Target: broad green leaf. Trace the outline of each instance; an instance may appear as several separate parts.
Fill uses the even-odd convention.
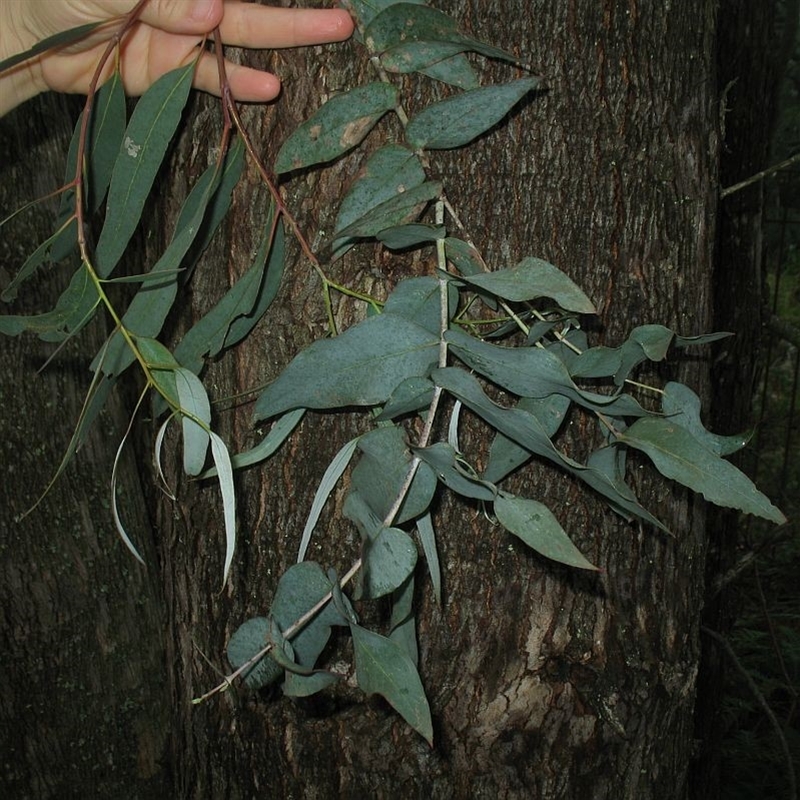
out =
[[[334,228],[334,233],[341,231],[382,203],[407,190],[421,185],[425,180],[425,171],[417,155],[407,148],[393,143],[380,148],[370,157],[343,199],[339,210]]]
[[[352,13],[361,28],[366,28],[377,15],[390,6],[398,2],[398,0],[342,0],[342,5]],[[404,1],[423,5],[426,0],[406,0]]]
[[[354,595],[354,599],[373,599],[384,596],[398,589],[412,574],[417,561],[417,549],[412,539],[399,528],[383,527],[374,538],[364,541],[363,562],[357,590]]]
[[[444,335],[450,350],[466,364],[507,390],[521,397],[545,398],[553,394],[560,394],[589,409],[616,416],[640,416],[648,414],[632,396],[625,394],[604,395],[579,389],[573,382],[566,366],[551,350],[533,347],[504,347],[487,343],[468,335],[457,329],[451,329]]]
[[[332,590],[332,584],[319,565],[313,562],[302,562],[291,567],[281,576],[270,611],[271,617],[284,632],[308,612]],[[297,663],[305,667],[313,667],[317,659],[329,640],[332,625],[347,625],[347,620],[343,618],[332,603],[328,604],[291,639]]]
[[[744,447],[751,438],[752,432],[744,434],[729,436],[719,436],[706,430],[701,420],[701,400],[689,387],[677,382],[668,382],[664,387],[662,397],[662,412],[669,417],[669,422],[674,422],[685,428],[702,444],[717,455],[722,456],[730,455]]]
[[[97,244],[95,255],[96,267],[101,277],[108,277],[117,264],[141,218],[143,210],[154,181],[179,122],[191,87],[195,66],[194,62],[168,73],[156,81],[137,103],[127,128],[114,166],[108,195],[106,219]]]
[[[594,305],[579,287],[565,274],[556,267],[540,259],[528,257],[514,266],[496,271],[464,276],[464,280],[470,285],[477,287],[488,293],[510,301],[519,302],[532,300],[542,297],[551,298],[562,308],[568,311],[591,314],[595,313]]]
[[[429,707],[419,675],[413,661],[399,645],[389,639],[352,623],[351,630],[354,645],[357,681],[360,688],[367,694],[380,694],[432,747],[433,737],[432,722]]]
[[[414,247],[421,244],[430,244],[440,239],[445,238],[446,230],[443,226],[439,227],[420,223],[410,223],[396,226],[382,230],[378,233],[376,238],[387,247],[394,250]]]
[[[433,64],[419,71],[430,78],[464,90],[470,90],[478,88],[480,84],[477,74],[467,58],[461,53]]]
[[[551,511],[543,504],[534,500],[514,496],[509,494],[502,493],[497,496],[494,506],[495,514],[499,522],[509,531],[521,539],[530,547],[548,558],[570,566],[590,570],[598,570],[580,552],[571,541]]]
[[[490,448],[489,460],[483,475],[484,479],[492,483],[497,483],[523,464],[530,460],[532,453],[501,433],[497,433]],[[544,398],[520,398],[516,408],[523,410],[537,418],[547,436],[552,439],[561,427],[571,403],[570,399],[562,395],[553,394]]]
[[[398,105],[398,94],[395,88],[383,82],[374,82],[332,97],[305,122],[296,129],[280,149],[275,162],[275,171],[280,174],[317,164],[331,161],[359,144],[384,114]]]
[[[429,379],[416,377],[412,377],[401,382],[389,398],[376,420],[381,421],[389,420],[408,414],[417,412],[429,406],[433,397],[434,387]]]
[[[445,242],[446,252],[448,261],[454,265],[461,275],[468,277],[483,274],[486,270],[486,265],[480,253],[474,246],[463,240],[453,237],[446,237]]]
[[[539,86],[540,78],[530,77],[517,80],[507,84],[483,87],[459,94],[428,106],[410,120],[406,128],[406,140],[415,150],[430,149],[450,149],[463,146],[487,131],[497,123],[527,94]]]
[[[434,382],[459,400],[498,431],[533,454],[541,456],[582,480],[608,500],[612,506],[642,519],[663,530],[664,526],[640,505],[628,485],[615,483],[607,475],[579,463],[560,452],[552,443],[546,429],[537,417],[519,408],[507,408],[497,405],[486,396],[476,379],[463,370],[451,367],[434,370],[431,376]]]
[[[436,541],[436,537],[430,513],[427,512],[416,520],[417,529],[430,576],[432,585],[437,603],[441,606],[442,598],[442,589],[441,570]]]
[[[270,626],[269,619],[262,617],[255,617],[244,622],[232,635],[227,646],[227,653],[228,659],[234,669],[238,669],[266,647],[269,642]],[[251,689],[258,689],[266,686],[278,680],[284,674],[284,670],[267,654],[242,674],[245,685]]]
[[[155,339],[144,337],[136,337],[136,343],[140,353],[146,364],[153,369],[174,370],[180,366],[169,349]]]
[[[0,73],[8,70],[51,49],[64,47],[82,39],[102,24],[106,24],[105,20],[84,24],[58,33],[37,42],[34,46],[23,52],[15,54],[5,59],[0,62]]]
[[[315,527],[326,502],[348,465],[358,445],[359,437],[356,437],[345,444],[334,457],[323,475],[313,501],[302,535],[297,559],[298,563],[304,561],[308,546]]]
[[[351,475],[351,494],[356,493],[361,496],[377,519],[383,521],[383,525],[399,524],[424,514],[429,506],[436,488],[436,476],[427,464],[420,464],[407,494],[394,520],[386,519],[406,479],[411,459],[403,429],[397,426],[379,428],[361,436],[358,446],[362,454]],[[347,507],[344,512],[349,516]]]
[[[315,670],[309,675],[300,675],[290,672],[286,673],[283,689],[284,696],[292,697],[307,697],[317,693],[328,687],[339,680],[340,676],[328,671],[320,670]]]
[[[496,489],[491,483],[481,480],[474,474],[470,474],[460,465],[452,446],[442,441],[426,448],[414,448],[413,452],[432,468],[440,480],[451,490],[466,497],[486,501],[494,501],[496,493]]]
[[[402,380],[415,376],[426,376],[438,358],[438,337],[418,325],[395,314],[385,313],[361,322],[334,339],[318,341],[297,355],[281,374],[261,395],[255,403],[255,420],[268,418],[296,408],[337,408],[350,405],[365,406],[383,404]]]
[[[182,415],[183,449],[183,458],[184,472],[190,476],[196,476],[200,474],[205,464],[210,440],[208,430],[211,420],[210,402],[202,383],[195,374],[184,368],[177,368],[175,372],[176,387]]]
[[[435,8],[402,2],[394,3],[372,20],[364,34],[366,43],[370,50],[382,54],[381,63],[389,71],[406,72],[417,71],[464,51],[471,51],[519,65],[518,59],[512,54],[458,32],[456,20]]]
[[[441,283],[436,277],[426,277],[407,278],[399,282],[387,299],[384,306],[384,313],[389,313],[406,318],[438,336],[442,326],[442,302]],[[454,287],[449,286],[447,296],[448,308],[456,309],[458,300],[457,291]]]
[[[371,238],[385,230],[415,219],[429,202],[440,197],[442,192],[442,183],[434,181],[429,181],[394,195],[373,208],[363,216],[338,232],[336,243],[342,240]]]
[[[282,222],[278,221],[273,238],[271,238],[272,224],[270,219],[265,227],[260,245],[252,264],[245,274],[234,284],[215,306],[186,333],[174,352],[178,361],[196,373],[201,372],[204,356],[216,357],[222,349],[236,344],[247,335],[262,317],[277,294],[283,272],[285,249],[285,236]]]
[[[639,419],[623,433],[619,434],[618,441],[643,452],[648,456],[661,474],[701,494],[709,501],[720,506],[735,508],[780,524],[785,522],[785,516],[755,486],[746,475],[700,443],[689,431],[668,419],[654,418]]]

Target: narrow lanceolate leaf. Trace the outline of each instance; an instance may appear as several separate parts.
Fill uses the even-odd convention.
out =
[[[159,335],[177,295],[179,267],[184,257],[200,233],[207,208],[218,187],[223,171],[216,162],[207,168],[184,202],[169,245],[148,274],[150,279],[139,290],[122,318],[123,325],[127,330],[140,337],[154,338]],[[133,362],[134,356],[121,334],[117,332],[112,336],[103,369],[109,374],[120,373]]]
[[[223,577],[223,586],[227,578],[234,554],[236,533],[236,512],[235,491],[233,479],[233,472],[229,454],[226,446],[220,437],[212,431],[209,431],[212,455],[216,468],[222,498],[225,535],[226,544]]]
[[[406,652],[397,644],[389,639],[355,624],[350,624],[354,647],[357,679],[359,687],[368,694],[380,694],[404,718],[407,723],[432,745],[433,741],[432,721],[428,702],[416,667]]]
[[[281,148],[275,161],[275,170],[279,174],[332,160],[358,145],[385,113],[397,106],[398,98],[397,89],[380,81],[347,91],[331,98],[294,132]]]
[[[211,412],[209,399],[202,383],[195,374],[184,368],[180,368],[175,371],[175,382],[182,414],[183,448],[183,461],[185,473],[190,476],[198,476],[205,464],[210,440],[208,430],[211,420]]]
[[[449,149],[463,146],[487,131],[498,122],[528,93],[540,84],[540,78],[529,77],[506,84],[480,88],[459,94],[428,106],[409,121],[406,131],[406,140],[415,149]]]
[[[564,273],[553,265],[540,259],[527,257],[514,266],[492,272],[464,276],[464,280],[469,284],[506,300],[518,302],[533,300],[542,297],[550,298],[566,311],[591,314],[595,313],[595,308],[591,301],[579,287]]]
[[[106,24],[104,20],[85,24],[57,33],[38,42],[28,50],[14,55],[0,62],[0,72],[8,70],[15,66],[39,55],[51,49],[65,46],[82,39],[102,24]]]
[[[426,513],[417,519],[417,529],[430,576],[432,585],[437,603],[441,606],[442,598],[442,589],[441,570],[436,541],[435,531],[430,513]]]
[[[141,218],[145,203],[178,124],[191,87],[195,67],[194,63],[166,74],[155,83],[138,102],[125,133],[113,170],[109,191],[106,220],[99,238],[95,255],[95,265],[101,277],[108,277],[117,264]]]
[[[302,535],[297,559],[298,563],[304,560],[314,529],[326,502],[345,470],[357,448],[359,438],[356,437],[345,444],[334,457],[323,475],[313,501]]]
[[[507,494],[499,494],[494,504],[495,514],[498,520],[507,530],[515,535],[533,549],[548,558],[573,567],[590,570],[598,569],[586,559],[574,545],[550,510],[540,502]]]
[[[785,516],[755,486],[750,479],[734,466],[705,447],[686,429],[667,419],[655,418],[642,418],[616,438],[622,443],[640,450],[647,454],[661,474],[701,494],[708,500],[720,506],[735,508],[780,524],[785,522]]]
[[[264,419],[297,408],[337,408],[350,405],[366,406],[384,403],[401,381],[414,376],[426,376],[438,358],[438,337],[429,331],[397,315],[384,313],[356,325],[335,338],[316,342],[296,356],[273,383],[258,398],[255,409],[255,419]]]

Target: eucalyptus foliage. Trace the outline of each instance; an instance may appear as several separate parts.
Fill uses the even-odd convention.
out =
[[[157,466],[167,426],[174,419],[183,436],[183,468],[187,476],[217,479],[224,509],[224,582],[235,561],[236,517],[234,470],[264,462],[289,437],[306,410],[365,409],[365,431],[339,451],[323,477],[297,548],[299,563],[284,572],[266,615],[244,621],[229,641],[228,657],[236,672],[251,689],[279,681],[287,695],[305,697],[343,677],[318,663],[334,626],[350,630],[356,681],[365,692],[381,694],[429,743],[433,737],[430,711],[419,674],[412,600],[419,545],[438,601],[442,583],[431,506],[438,492],[446,489],[481,505],[502,527],[545,558],[585,570],[597,569],[574,544],[545,497],[521,497],[501,487],[505,477],[529,461],[543,462],[580,480],[622,517],[665,530],[666,526],[641,505],[626,478],[626,456],[632,448],[646,455],[661,474],[698,492],[712,502],[782,523],[784,515],[725,457],[744,445],[747,437],[720,437],[704,429],[698,396],[678,382],[650,390],[633,380],[640,365],[664,360],[671,350],[710,343],[720,335],[684,337],[658,324],[637,327],[619,347],[591,347],[581,326],[594,303],[560,268],[523,253],[514,263],[488,265],[450,208],[443,184],[428,178],[428,163],[437,150],[462,147],[493,128],[542,85],[536,75],[483,86],[474,54],[524,68],[513,55],[461,33],[453,18],[418,2],[350,0],[366,58],[376,67],[375,80],[329,98],[284,142],[271,169],[255,161],[263,177],[275,172],[287,183],[296,173],[328,164],[355,148],[371,149],[369,134],[387,114],[397,117],[403,138],[373,148],[341,200],[327,256],[334,261],[362,243],[394,249],[418,248],[430,265],[429,275],[401,280],[386,298],[366,298],[372,313],[356,324],[299,352],[256,400],[254,422],[273,424],[261,445],[233,456],[213,429],[213,405],[202,379],[205,362],[246,339],[274,300],[283,273],[285,227],[300,235],[275,186],[254,263],[171,351],[158,339],[200,256],[223,220],[248,157],[257,159],[231,100],[218,153],[187,196],[169,243],[158,260],[136,276],[119,276],[118,269],[182,118],[195,65],[166,74],[141,98],[128,120],[118,73],[91,94],[73,137],[58,228],[26,260],[2,298],[11,301],[38,269],[54,260],[78,265],[55,308],[34,316],[0,315],[0,331],[13,336],[29,331],[50,342],[65,342],[104,308],[115,329],[92,363],[93,381],[59,474],[81,444],[120,376],[136,363],[162,422],[155,445]],[[346,475],[349,483],[343,512],[361,534],[361,552],[343,578],[305,559],[327,498]],[[577,409],[597,420],[602,444],[582,463],[560,449],[557,440],[566,418]],[[408,117],[392,75],[411,72],[448,85],[444,97]],[[459,411],[465,406],[484,422],[492,446],[482,473],[459,448]],[[359,623],[358,603],[389,596],[392,617],[382,633]],[[126,309],[117,308],[106,293],[107,283],[131,279],[139,285]],[[87,218],[103,206],[102,228],[94,251],[82,237]],[[139,554],[112,501],[114,522],[127,548]],[[326,295],[332,285],[315,261]],[[446,440],[434,441],[433,430],[448,429]],[[443,413],[451,414],[447,426],[433,425]]]

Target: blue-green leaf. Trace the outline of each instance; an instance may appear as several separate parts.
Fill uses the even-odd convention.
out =
[[[430,513],[427,512],[416,520],[417,529],[430,576],[432,585],[437,603],[441,606],[442,598],[442,587],[441,570],[436,541],[436,537]]]
[[[321,163],[331,161],[359,144],[384,114],[398,105],[398,94],[395,88],[383,82],[374,82],[332,97],[306,121],[296,129],[280,149],[275,162],[275,170],[279,174]]]
[[[438,359],[438,337],[416,324],[395,314],[385,313],[361,322],[334,339],[318,341],[297,355],[281,374],[258,398],[255,408],[255,419],[264,419],[297,408],[337,408],[350,405],[362,406],[377,405],[385,402],[400,382],[409,377],[426,375]]]
[[[501,492],[494,503],[495,514],[499,522],[510,532],[518,537],[533,549],[546,557],[567,565],[588,570],[598,570],[580,552],[571,541],[551,511],[540,502],[507,494]]]
[[[357,680],[360,688],[368,694],[380,694],[404,718],[407,723],[432,745],[433,734],[430,710],[420,678],[415,665],[404,649],[389,639],[355,624],[350,624],[354,644]]]
[[[264,649],[270,641],[270,620],[264,617],[255,617],[244,622],[232,635],[227,646],[227,657],[234,669],[238,669]],[[245,684],[250,689],[259,689],[276,681],[284,674],[284,670],[267,654],[241,674]]]
[[[183,458],[184,472],[190,476],[196,476],[200,474],[205,464],[210,440],[208,430],[211,420],[210,402],[202,383],[195,374],[184,368],[177,368],[175,372],[175,382],[182,416],[183,446]]]
[[[496,271],[469,275],[465,275],[464,280],[470,285],[480,288],[485,292],[510,301],[519,302],[532,300],[542,297],[553,299],[562,308],[568,311],[591,314],[595,313],[594,305],[581,289],[564,273],[553,265],[540,259],[527,257],[514,266]]]
[[[416,547],[409,535],[397,528],[384,527],[372,538],[365,541],[358,587],[353,599],[374,599],[393,592],[403,584],[413,572],[418,556]]]
[[[721,506],[734,508],[780,524],[785,522],[785,516],[755,486],[747,476],[735,467],[701,444],[689,431],[668,419],[654,418],[644,418],[637,421],[617,437],[618,441],[646,453],[661,474],[701,494],[709,501]]]
[[[451,490],[466,497],[486,501],[494,501],[496,493],[496,487],[487,481],[480,480],[477,476],[468,472],[459,462],[452,446],[444,442],[439,442],[426,448],[414,448],[413,452],[432,468],[440,480]]]
[[[211,450],[217,473],[223,505],[223,515],[226,545],[225,550],[225,559],[223,573],[223,586],[226,581],[232,562],[235,547],[236,531],[236,501],[232,467],[228,450],[222,439],[212,431],[209,431]]]
[[[450,149],[463,146],[487,131],[497,123],[527,94],[539,86],[540,78],[530,77],[517,80],[507,84],[483,87],[459,94],[428,106],[410,120],[406,128],[406,140],[415,150],[428,149]]]

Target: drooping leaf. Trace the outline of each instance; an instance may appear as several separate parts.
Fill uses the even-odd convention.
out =
[[[433,734],[430,710],[418,672],[412,660],[400,646],[389,639],[352,623],[351,630],[354,645],[357,681],[360,688],[367,694],[380,694],[404,718],[407,723],[432,745]]]
[[[208,430],[211,420],[211,412],[209,399],[202,383],[195,374],[184,368],[177,368],[175,372],[176,387],[182,415],[181,421],[183,434],[183,458],[184,472],[190,476],[196,476],[200,474],[205,464],[210,441]]]
[[[406,140],[415,150],[428,149],[450,149],[463,146],[487,131],[502,119],[525,95],[539,86],[540,78],[530,77],[516,80],[510,83],[474,89],[429,105],[410,120],[406,128]]]
[[[285,236],[282,223],[278,221],[272,238],[272,220],[269,220],[252,264],[245,274],[234,284],[215,306],[188,331],[175,350],[175,357],[182,364],[196,373],[201,372],[204,356],[216,357],[223,348],[232,346],[242,340],[259,321],[277,294],[283,272],[285,249]]]
[[[571,541],[551,511],[543,504],[537,501],[500,492],[494,504],[495,514],[499,522],[510,532],[518,537],[533,549],[548,558],[573,567],[590,570],[598,570],[580,552]]]
[[[360,458],[351,475],[351,495],[357,494],[361,497],[377,519],[383,521],[383,526],[399,524],[422,515],[428,509],[436,488],[436,476],[427,464],[421,464],[417,470],[408,492],[394,519],[387,521],[387,515],[393,507],[401,489],[406,480],[412,457],[407,447],[404,430],[397,426],[382,427],[363,435],[359,440]],[[344,514],[352,519],[347,503]]]
[[[437,548],[435,531],[430,513],[427,512],[416,520],[417,529],[423,550],[437,603],[441,606],[442,598],[442,584],[440,563]]]
[[[542,297],[553,299],[563,309],[577,313],[594,314],[595,308],[591,301],[585,294],[569,277],[556,267],[540,259],[527,257],[514,266],[491,272],[483,272],[472,275],[465,275],[464,279],[469,285],[478,287],[485,292],[510,301],[519,302],[532,300]]]
[[[395,314],[385,313],[361,322],[334,339],[318,341],[297,355],[281,374],[258,398],[255,408],[255,419],[264,419],[297,408],[336,408],[351,405],[362,406],[377,405],[385,402],[400,382],[406,378],[426,375],[438,359],[438,337],[416,324]]]
[[[106,218],[95,252],[95,265],[101,277],[108,277],[117,264],[141,218],[144,206],[180,119],[191,87],[195,64],[191,63],[159,78],[139,100],[126,130],[114,167],[109,189]]]
[[[466,372],[457,368],[447,368],[434,370],[431,376],[434,382],[458,399],[497,430],[519,445],[559,466],[583,481],[608,500],[613,506],[642,519],[663,530],[664,526],[638,503],[633,492],[627,485],[614,483],[607,475],[579,463],[560,452],[553,444],[542,423],[533,415],[519,408],[506,408],[498,405],[488,398],[475,378]]]
[[[3,291],[0,297],[4,302],[10,302],[16,299],[19,288],[24,282],[34,275],[41,266],[51,260],[51,249],[54,242],[58,240],[59,232],[59,230],[41,244],[29,255],[16,274]]]
[[[374,538],[365,541],[362,559],[363,563],[354,599],[373,599],[387,595],[400,587],[413,572],[417,559],[417,549],[412,539],[399,528],[383,527]]]
[[[113,169],[124,135],[127,119],[125,94],[120,73],[116,70],[97,92],[87,130],[88,136],[85,161],[83,197],[86,211],[91,214],[97,211],[104,199],[109,186]],[[51,258],[55,263],[69,255],[77,245],[77,223],[73,218],[67,227],[60,231],[52,247]],[[83,123],[82,113],[75,127],[68,152],[65,174],[65,184],[72,181],[76,174],[78,145]],[[58,216],[59,226],[74,217],[76,200],[75,189],[71,188],[62,195]]]
[[[403,584],[392,595],[392,608],[390,621],[389,636],[390,640],[396,643],[409,657],[414,665],[418,667],[419,657],[416,632],[416,623],[413,608],[414,590],[415,582],[413,572]]]
[[[275,171],[279,174],[330,161],[358,145],[386,112],[396,107],[398,102],[398,94],[395,88],[384,82],[374,82],[332,97],[305,122],[296,129],[280,149],[275,162]]]
[[[345,444],[334,457],[323,475],[313,501],[301,538],[297,559],[298,563],[304,560],[314,529],[326,502],[348,465],[358,445],[359,437],[356,437]]]
[[[785,517],[753,483],[746,475],[699,442],[689,431],[668,419],[654,418],[639,419],[623,433],[619,434],[618,441],[643,452],[648,456],[661,474],[701,494],[709,501],[721,506],[735,508],[780,524],[785,521]]]
[[[270,620],[264,617],[254,617],[243,623],[232,635],[227,646],[227,653],[228,659],[234,669],[238,669],[264,649],[269,642]],[[245,685],[249,688],[255,690],[266,686],[278,680],[284,674],[284,670],[267,654],[245,671],[242,675]]]
[[[256,446],[240,454],[234,455],[231,460],[234,469],[240,469],[264,461],[277,451],[299,423],[305,414],[305,409],[299,409],[287,413],[275,421],[266,437]],[[216,471],[211,469],[199,476],[203,478],[216,476]]]
[[[222,499],[225,537],[225,559],[223,573],[223,586],[227,579],[232,562],[235,547],[236,531],[236,501],[232,467],[230,457],[226,446],[221,438],[211,430],[209,433],[212,455],[215,465]]]
[[[729,436],[719,436],[706,430],[701,420],[701,402],[696,393],[683,384],[676,382],[668,382],[664,387],[662,397],[662,412],[669,417],[669,421],[677,423],[688,430],[700,443],[719,456],[729,455],[739,450],[745,446],[751,437],[751,432],[744,434]]]
[[[127,330],[140,337],[154,338],[159,334],[176,298],[178,289],[177,272],[183,258],[199,233],[208,205],[216,190],[221,176],[221,165],[217,162],[207,168],[184,202],[170,243],[150,272],[151,276],[163,274],[165,279],[160,282],[150,281],[139,289],[122,318],[123,325]],[[121,373],[134,361],[134,355],[118,330],[111,338],[103,367],[107,374]],[[97,368],[96,361],[91,367]]]

